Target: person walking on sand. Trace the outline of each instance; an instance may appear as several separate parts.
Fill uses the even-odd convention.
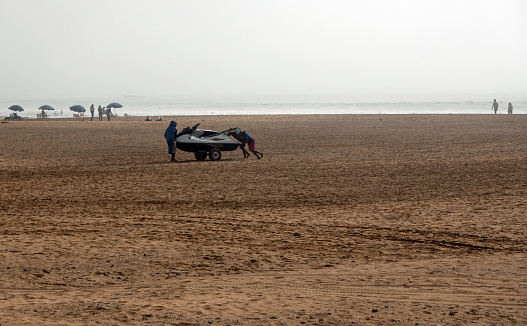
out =
[[[495,98],[494,101],[492,105],[491,109],[493,109],[495,114],[497,114],[498,108],[498,103]]]
[[[508,104],[508,114],[513,114],[513,107],[510,101]]]
[[[176,162],[175,156],[176,150],[176,146],[177,122],[173,120],[172,120],[169,125],[165,132],[164,136],[166,140],[168,147],[168,153],[171,154],[171,162]]]
[[[250,136],[246,131],[243,131],[239,128],[235,128],[234,131],[235,137],[233,134],[233,137],[240,141],[243,144],[239,147],[241,147],[243,151],[244,149],[245,144],[248,144],[248,149],[258,158],[256,159],[260,159],[263,157],[263,153],[256,150],[255,147],[255,139]],[[246,150],[244,153],[244,158],[248,158],[250,155]]]
[[[99,121],[103,121],[103,109],[99,104],[98,111],[99,117]]]
[[[95,110],[94,105],[93,103],[90,107],[91,117],[91,121],[93,121],[94,114]]]

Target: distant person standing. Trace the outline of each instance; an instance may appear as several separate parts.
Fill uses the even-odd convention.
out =
[[[94,114],[95,110],[94,105],[93,103],[90,107],[91,117],[91,121],[93,121]]]
[[[106,109],[107,120],[110,121],[111,117],[111,109],[112,108],[108,107]]]
[[[508,104],[508,114],[513,114],[513,107],[510,101]]]
[[[496,100],[495,98],[491,108],[492,109],[494,110],[495,114],[497,114],[498,108],[498,102]]]
[[[166,130],[164,136],[166,140],[168,147],[168,153],[171,154],[171,162],[176,162],[175,156],[176,150],[176,137],[177,131],[176,126],[177,128],[177,122],[175,121],[171,121],[168,128]]]
[[[103,121],[103,109],[99,104],[98,111],[99,117],[99,121]]]

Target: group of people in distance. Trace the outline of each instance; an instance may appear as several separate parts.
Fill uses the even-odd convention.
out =
[[[101,105],[98,106],[98,111],[99,121],[103,121],[103,114],[106,114],[107,116],[107,120],[110,121],[112,113],[111,112],[111,108],[101,107]],[[95,111],[94,105],[93,103],[90,107],[91,119],[92,122],[94,117]]]
[[[491,109],[493,109],[495,114],[497,114],[498,108],[498,103],[495,98],[494,101],[492,105]],[[513,107],[510,101],[508,104],[508,114],[513,114]]]
[[[256,142],[254,138],[249,135],[246,131],[242,131],[241,129],[236,127],[226,130],[228,136],[231,136],[237,140],[241,143],[240,147],[242,150],[244,157],[244,159],[249,157],[250,153],[244,148],[247,143],[249,151],[255,155],[257,159],[261,159],[263,157],[263,153],[255,149],[255,144]],[[168,147],[168,153],[171,154],[171,163],[176,161],[175,155],[176,149],[176,139],[178,134],[177,129],[177,121],[172,120],[169,125],[165,132],[164,136],[166,140]]]
[[[153,121],[151,117],[150,116],[149,114],[145,119],[145,121]],[[157,117],[155,121],[163,121],[165,120],[161,117]]]

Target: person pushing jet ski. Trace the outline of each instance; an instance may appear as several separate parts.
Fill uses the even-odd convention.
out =
[[[228,135],[231,136],[237,140],[241,142],[240,148],[242,149],[244,156],[244,158],[248,158],[250,155],[246,149],[245,148],[245,144],[248,144],[249,151],[250,151],[258,158],[256,159],[260,159],[263,157],[263,153],[256,150],[255,147],[255,139],[250,136],[246,131],[243,131],[239,128],[231,128],[226,131],[228,131]]]
[[[177,122],[172,120],[169,125],[169,126],[166,130],[164,135],[166,139],[168,147],[168,153],[171,154],[171,162],[176,162],[175,155],[177,146],[176,142],[177,138],[184,134],[188,134],[196,130],[199,125],[199,123],[195,125],[191,128],[186,126],[182,131],[178,133],[176,128],[177,126]]]
[[[240,142],[242,142],[241,143],[240,147],[243,153],[244,157],[244,159],[249,157],[250,155],[245,148],[245,138],[242,137],[241,132],[239,128],[231,128],[227,130],[227,135],[230,136],[231,136]]]

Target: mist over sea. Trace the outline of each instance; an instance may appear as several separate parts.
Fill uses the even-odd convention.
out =
[[[360,96],[265,96],[215,97],[191,96],[176,98],[171,98],[136,96],[122,96],[111,98],[57,99],[0,101],[0,116],[7,116],[12,112],[7,109],[14,104],[20,105],[25,109],[20,115],[35,118],[39,107],[45,104],[49,104],[55,108],[55,112],[49,112],[52,118],[72,117],[74,112],[70,111],[68,107],[79,104],[83,105],[87,111],[92,103],[97,110],[98,105],[105,106],[112,102],[120,102],[124,107],[114,111],[121,116],[125,113],[132,116],[153,116],[215,115],[306,114],[493,114],[491,107],[494,97],[499,103],[499,114],[507,114],[507,106],[510,101],[514,108],[514,114],[527,114],[527,94],[502,94],[500,95],[446,95],[426,96],[422,95]]]

